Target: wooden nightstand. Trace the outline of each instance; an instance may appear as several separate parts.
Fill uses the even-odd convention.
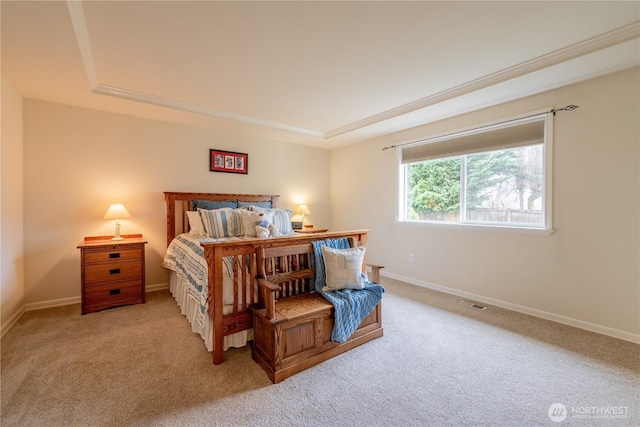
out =
[[[143,239],[141,233],[133,235],[123,235],[123,240],[111,240],[111,236],[87,237],[76,246],[81,250],[81,275],[82,315],[104,309],[123,305],[145,303],[145,245],[147,241]]]
[[[328,229],[324,228],[317,228],[303,227],[305,228],[293,230],[297,233],[323,233],[328,231]]]

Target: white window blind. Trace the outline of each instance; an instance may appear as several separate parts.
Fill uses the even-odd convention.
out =
[[[545,123],[545,114],[541,115],[471,130],[441,137],[434,138],[402,146],[402,160],[403,164],[467,154],[540,144],[544,143]]]

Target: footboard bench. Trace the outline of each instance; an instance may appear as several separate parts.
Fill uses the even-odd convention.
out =
[[[334,306],[314,290],[315,271],[311,262],[313,251],[311,242],[292,246],[271,248],[261,247],[257,249],[259,303],[253,310],[254,341],[252,351],[252,357],[265,371],[272,382],[277,383],[295,374],[364,343],[383,335],[380,302],[361,323],[358,328],[347,341],[340,343],[332,342],[331,337],[334,324]],[[380,265],[370,265],[371,277],[379,278]]]

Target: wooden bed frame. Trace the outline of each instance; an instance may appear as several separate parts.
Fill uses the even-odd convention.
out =
[[[309,243],[313,241],[331,238],[350,238],[359,246],[366,245],[368,230],[355,230],[353,231],[331,232],[308,234],[301,233],[294,235],[265,238],[246,238],[240,241],[226,241],[206,243],[202,244],[208,267],[208,312],[213,324],[213,363],[217,365],[224,361],[223,341],[225,336],[252,328],[253,320],[250,305],[256,299],[257,279],[257,263],[256,258],[257,248],[279,247]],[[167,206],[167,246],[178,235],[188,231],[187,211],[192,210],[192,200],[224,201],[234,200],[253,203],[271,201],[273,209],[277,206],[278,195],[210,193],[164,192]],[[232,313],[223,316],[223,272],[222,263],[224,257],[233,257],[234,285],[234,301]],[[244,294],[246,298],[238,298]]]

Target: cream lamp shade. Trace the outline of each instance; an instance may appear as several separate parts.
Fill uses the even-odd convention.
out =
[[[311,214],[311,213],[307,205],[305,204],[301,204],[299,207],[300,214],[303,215],[307,215]]]
[[[311,214],[311,213],[307,205],[305,204],[300,204],[299,207],[299,211],[302,218],[302,223],[304,226],[304,215],[307,215]]]
[[[124,239],[120,235],[120,219],[130,218],[131,216],[123,204],[119,203],[114,203],[113,205],[112,203],[104,216],[104,219],[111,220],[116,219],[116,225],[115,234],[112,240],[120,240]]]

